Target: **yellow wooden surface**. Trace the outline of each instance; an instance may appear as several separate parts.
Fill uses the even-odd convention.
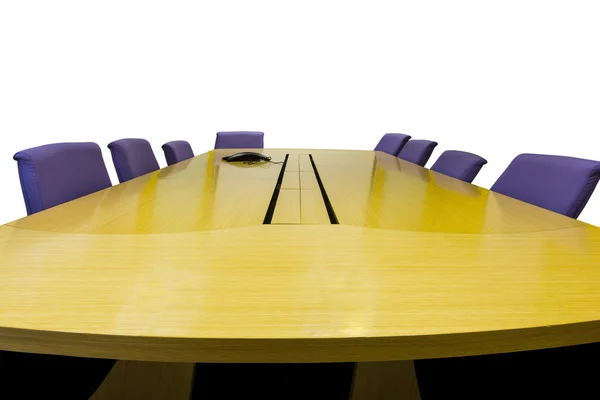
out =
[[[286,172],[283,178],[281,189],[290,189],[299,190],[300,188],[300,173],[297,171],[290,171],[290,170],[286,168]]]
[[[330,220],[326,210],[323,198],[320,190],[316,189],[310,190],[301,190],[301,224],[330,224]]]
[[[272,224],[301,224],[301,214],[300,203],[301,199],[299,190],[281,190],[278,197],[277,203],[272,220]]]
[[[582,223],[559,215],[426,169],[380,152],[358,152],[352,158],[341,152],[332,156],[313,154],[314,160],[340,223],[373,228],[433,232],[464,233],[503,233],[532,232],[581,226]]]
[[[385,154],[365,151],[263,150],[277,162],[289,153],[287,172],[312,172],[307,154],[312,154],[341,225],[329,225],[318,189],[287,189],[302,195],[288,210],[300,207],[301,224],[261,225],[281,168],[278,164],[230,166],[219,159],[232,151],[214,151],[114,187],[0,227],[0,349],[152,361],[190,362],[197,361],[384,361],[512,351],[600,341],[600,229],[412,165]]]

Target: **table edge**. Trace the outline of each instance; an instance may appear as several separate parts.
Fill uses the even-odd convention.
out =
[[[482,332],[454,333],[435,335],[413,335],[390,337],[300,338],[178,338],[91,334],[22,329],[0,327],[0,350],[58,355],[144,361],[195,362],[275,363],[280,362],[354,362],[408,360],[490,354],[550,348],[600,342],[600,320],[562,325]]]

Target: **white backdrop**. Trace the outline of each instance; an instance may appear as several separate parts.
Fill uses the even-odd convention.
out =
[[[13,156],[16,151],[41,144],[64,141],[97,141],[101,146],[114,183],[118,183],[106,144],[122,137],[145,137],[151,142],[162,167],[165,163],[160,146],[168,140],[188,139],[197,154],[211,149],[217,130],[264,130],[266,147],[372,149],[384,132],[400,132],[440,142],[428,166],[444,149],[460,149],[478,153],[489,161],[474,183],[488,188],[518,152],[539,152],[600,159],[600,150],[595,144],[600,131],[600,3],[596,1],[413,1],[306,1],[298,2],[272,1],[66,1],[0,1],[0,178],[3,186],[0,223],[26,215]],[[595,194],[580,219],[600,225],[600,193]]]

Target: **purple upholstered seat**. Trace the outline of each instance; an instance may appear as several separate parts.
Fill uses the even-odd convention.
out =
[[[110,187],[111,183],[99,146],[95,143],[87,142],[80,143],[59,143],[40,146],[21,151],[15,154],[13,158],[17,161],[20,181],[23,195],[28,215],[38,212],[92,193]]]
[[[158,170],[159,166],[150,144],[146,139],[129,138],[111,142],[108,146],[111,152],[113,161],[117,174],[118,178],[121,183],[149,173]]]
[[[181,140],[177,141],[173,141],[165,143],[162,147],[164,152],[167,165],[171,165],[185,160],[194,157],[194,154],[190,144],[186,141]]]
[[[397,156],[403,147],[404,147],[411,137],[410,135],[395,133],[385,133],[373,151],[380,151],[395,156]]]
[[[491,190],[570,217],[577,218],[587,203],[595,188],[600,178],[600,162],[596,161],[563,156],[532,154],[519,154],[511,163],[490,189]]]
[[[434,149],[437,145],[437,142],[430,141],[426,140],[409,140],[399,153],[398,158],[408,161],[421,166],[425,166],[431,155]]]
[[[471,183],[481,169],[488,161],[477,155],[462,151],[448,150],[441,154],[431,168],[431,170],[447,175],[466,182]]]
[[[112,186],[103,160],[100,147],[95,143],[84,142],[82,143],[59,143],[40,146],[18,152],[13,157],[17,161],[20,181],[28,215],[75,199]],[[97,359],[26,353],[9,351],[0,351],[0,399],[36,399],[40,398],[87,399],[91,397],[112,369],[116,361],[112,359]]]
[[[215,149],[230,148],[246,149],[255,148],[264,148],[264,132],[246,131],[231,131],[229,132],[218,132],[216,136]]]

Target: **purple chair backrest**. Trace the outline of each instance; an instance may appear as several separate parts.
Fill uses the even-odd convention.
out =
[[[399,153],[398,158],[408,161],[421,166],[425,166],[431,155],[434,149],[437,145],[437,142],[430,141],[426,140],[409,140]]]
[[[397,156],[403,147],[404,147],[411,137],[410,135],[395,133],[385,133],[373,151],[380,151],[395,156]]]
[[[186,141],[181,140],[179,141],[172,141],[165,143],[162,147],[164,152],[167,165],[171,165],[185,160],[194,157],[194,154],[190,144]]]
[[[23,195],[28,215],[50,208],[106,188],[111,187],[111,182],[98,144],[89,142],[81,143],[59,143],[40,146],[21,151],[15,154],[13,158],[17,161],[20,181]]]
[[[159,166],[150,144],[146,139],[128,138],[112,142],[107,146],[110,150],[118,178],[121,183],[149,173],[158,170]]]
[[[248,131],[231,131],[229,132],[218,132],[216,136],[215,149],[232,148],[244,149],[257,148],[264,148],[264,132]]]
[[[519,154],[511,163],[494,184],[490,190],[524,201],[529,203],[573,218],[577,218],[586,205],[600,178],[600,162],[596,161],[563,156],[530,154]]]
[[[477,155],[462,151],[448,150],[441,154],[431,168],[431,170],[447,175],[466,182],[471,183],[481,169],[488,161]]]

